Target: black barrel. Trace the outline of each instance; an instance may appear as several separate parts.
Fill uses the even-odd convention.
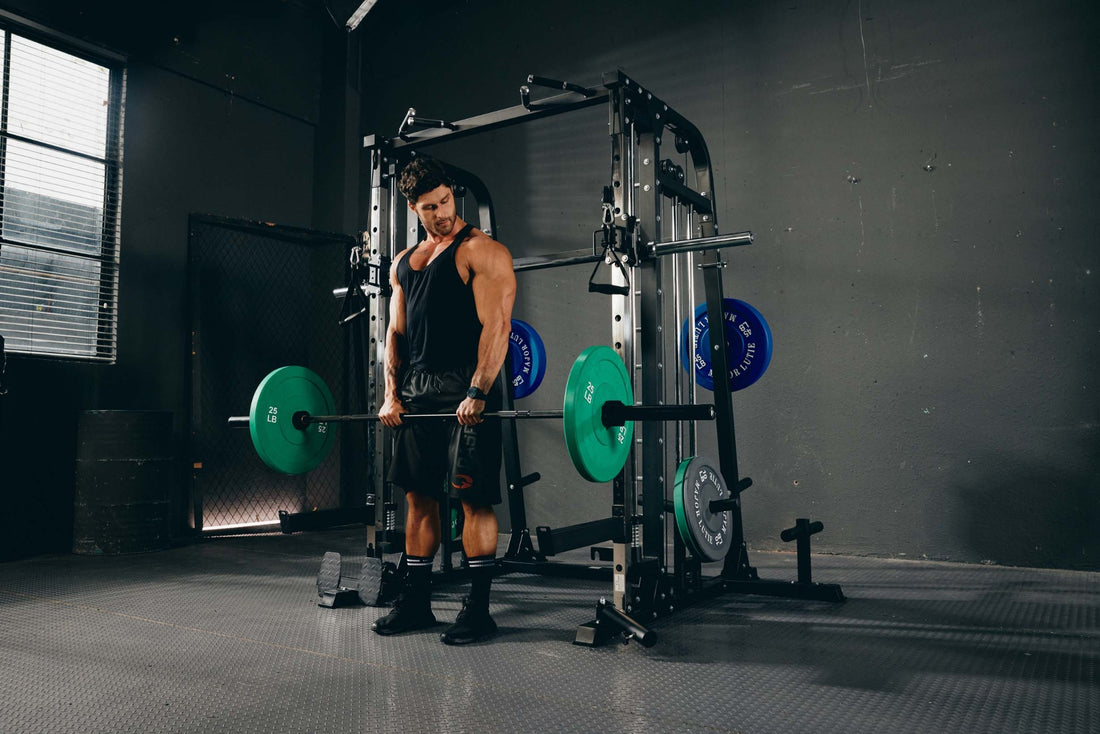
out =
[[[171,519],[172,488],[180,483],[173,449],[171,413],[158,411],[83,411],[78,415],[73,552],[80,554],[120,554],[160,550],[169,547],[172,526]]]

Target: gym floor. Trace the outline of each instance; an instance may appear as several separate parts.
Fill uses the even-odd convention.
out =
[[[437,630],[395,638],[376,637],[368,627],[385,609],[363,607],[328,609],[316,605],[315,578],[324,550],[337,550],[353,561],[363,549],[362,530],[344,529],[311,533],[225,538],[160,552],[120,556],[56,555],[0,564],[0,731],[7,732],[820,732],[1100,732],[1100,573],[814,555],[814,579],[842,585],[848,602],[836,604],[726,594],[678,612],[652,625],[660,638],[654,647],[612,644],[594,648],[571,645],[578,624],[590,620],[607,583],[513,572],[495,580],[493,609],[501,634],[491,642],[456,649],[439,644],[438,634],[460,609],[463,584],[436,587]],[[795,579],[794,553],[750,553],[762,579]]]

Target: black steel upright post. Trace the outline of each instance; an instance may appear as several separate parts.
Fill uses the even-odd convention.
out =
[[[718,325],[710,330],[711,340],[711,361],[714,378],[714,400],[720,469],[728,486],[735,486],[740,479],[737,456],[732,393],[728,378],[729,372],[728,347],[724,331],[723,292],[721,278],[721,270],[725,264],[718,249],[704,253],[702,260],[703,275],[708,317],[708,323]],[[748,566],[746,546],[744,542],[743,523],[740,499],[732,509],[730,549],[723,567],[723,574],[740,578],[746,574],[755,575]]]
[[[516,422],[514,419],[503,419],[502,424],[502,442],[503,460],[507,491],[510,528],[510,541],[504,557],[509,560],[524,561],[532,561],[541,559],[532,547],[526,514],[525,495],[525,482],[522,473]],[[509,411],[514,408],[513,387],[510,378],[511,373],[510,354],[498,378],[498,383],[502,391],[502,410]]]

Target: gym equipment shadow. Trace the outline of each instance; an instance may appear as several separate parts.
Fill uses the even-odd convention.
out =
[[[961,479],[949,487],[948,507],[958,506],[962,527],[956,528],[968,550],[965,561],[1040,568],[1066,568],[1095,571],[1100,569],[1100,468],[1094,463],[1090,470],[1075,472],[1065,467],[1053,465],[1046,466],[1014,460],[1006,453],[973,458],[971,466],[996,467],[982,476],[962,470]],[[945,510],[942,522],[951,522],[950,513]]]

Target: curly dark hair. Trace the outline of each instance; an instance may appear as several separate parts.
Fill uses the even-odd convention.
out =
[[[416,156],[402,171],[399,182],[399,190],[407,198],[409,202],[414,204],[420,196],[435,189],[441,185],[453,186],[453,182],[440,162],[428,156]]]

